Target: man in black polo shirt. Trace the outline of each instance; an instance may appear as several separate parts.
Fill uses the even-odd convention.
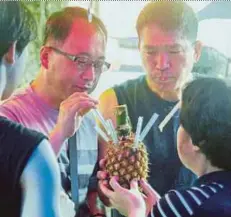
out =
[[[142,196],[138,190],[138,184],[135,180],[131,184],[131,190],[123,189],[117,182],[114,177],[110,182],[114,192],[108,189],[102,183],[100,184],[102,192],[109,198],[112,205],[125,215],[131,217],[142,217],[153,208],[152,212],[155,217],[173,217],[177,216],[188,217],[231,217],[231,166],[230,162],[231,156],[231,118],[230,114],[231,108],[231,85],[219,79],[211,78],[200,78],[189,83],[185,88],[183,92],[180,115],[180,125],[177,138],[177,144],[178,154],[183,164],[198,176],[192,187],[181,190],[171,190],[161,198],[146,182],[142,181],[141,185],[146,196],[144,201]],[[101,171],[100,177],[104,175]]]
[[[126,104],[127,106],[132,128],[134,133],[136,132],[136,127],[139,116],[143,116],[143,127],[147,124],[154,112],[159,115],[155,124],[144,139],[144,143],[149,153],[149,173],[148,182],[162,195],[172,188],[180,188],[190,186],[196,178],[193,173],[183,166],[177,154],[176,144],[177,130],[179,126],[179,111],[176,112],[165,127],[161,134],[158,126],[177,104],[179,100],[180,89],[190,75],[194,63],[199,59],[201,50],[201,43],[197,40],[198,22],[196,15],[192,8],[185,1],[150,1],[141,11],[136,22],[136,28],[139,40],[139,49],[145,73],[137,79],[129,80],[112,88],[107,90],[101,95],[100,100],[99,107],[105,119],[111,119],[116,127],[116,122],[114,110],[115,106]],[[100,140],[99,151],[99,157],[103,159],[106,145]],[[117,217],[121,215],[113,213],[113,217]]]
[[[0,216],[15,217],[23,216],[24,217],[59,217],[59,202],[60,176],[56,160],[50,144],[45,136],[41,134],[23,127],[0,116]],[[36,23],[28,9],[20,2],[13,2],[1,1],[0,4],[0,98],[3,99],[10,95],[14,88],[13,84],[17,84],[16,76],[18,78],[21,76],[11,73],[20,73],[20,62],[24,58],[25,52],[25,48],[29,41],[34,38],[36,31]]]

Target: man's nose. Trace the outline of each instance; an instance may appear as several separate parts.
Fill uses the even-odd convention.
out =
[[[94,81],[95,77],[95,69],[93,65],[92,65],[88,67],[84,73],[82,73],[82,79],[86,81],[90,81],[88,82],[93,81]]]
[[[160,52],[156,55],[155,59],[155,63],[156,69],[161,70],[159,71],[164,71],[168,69],[170,65],[169,60],[169,56],[167,52]]]

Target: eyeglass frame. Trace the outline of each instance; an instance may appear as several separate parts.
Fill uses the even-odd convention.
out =
[[[79,65],[77,61],[79,61],[77,60],[83,56],[77,55],[73,55],[63,51],[57,48],[51,46],[47,46],[45,47],[53,50],[55,51],[55,52],[64,56],[70,60],[76,63],[77,63],[77,68],[78,66]],[[93,66],[95,70],[96,71],[100,72],[99,75],[103,72],[109,70],[109,69],[111,65],[111,64],[107,62],[104,60],[102,67],[104,65],[108,68],[105,70],[99,70],[99,68],[96,68],[94,64],[98,63],[96,62],[98,61],[94,61],[89,58],[89,63],[83,63],[86,64],[83,68],[82,66],[82,73],[88,69],[88,67]],[[87,56],[86,58],[88,58]]]

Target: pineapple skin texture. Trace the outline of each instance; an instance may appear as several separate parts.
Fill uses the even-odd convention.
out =
[[[119,184],[123,187],[129,189],[131,180],[134,179],[138,180],[143,179],[147,180],[148,174],[148,154],[146,148],[144,144],[140,142],[137,148],[134,148],[134,139],[132,138],[119,139],[119,144],[114,144],[110,141],[108,145],[105,160],[106,158],[106,171],[109,175],[109,178],[116,175],[119,179]]]

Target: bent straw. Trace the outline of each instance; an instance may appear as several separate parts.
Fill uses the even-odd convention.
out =
[[[104,128],[109,136],[110,136],[110,131],[108,130],[108,126],[105,120],[100,112],[96,109],[95,109],[93,110],[92,111],[93,115],[96,116],[96,117],[101,123]]]
[[[164,119],[159,125],[159,128],[162,133],[163,129],[169,121],[177,111],[180,107],[180,102],[178,102],[168,114]]]
[[[106,121],[108,122],[107,123],[111,132],[111,136],[114,144],[117,144],[118,142],[117,134],[114,127],[111,119],[110,119]]]
[[[151,128],[154,124],[158,118],[160,116],[156,113],[154,113],[150,119],[142,132],[141,132],[140,136],[139,141],[143,141],[143,140],[146,136],[150,130]]]
[[[134,145],[135,148],[137,148],[139,140],[141,130],[143,121],[143,117],[139,117],[138,119],[136,131]]]
[[[95,127],[94,127],[96,131],[105,141],[105,142],[109,142],[109,139],[105,133],[96,125]]]

